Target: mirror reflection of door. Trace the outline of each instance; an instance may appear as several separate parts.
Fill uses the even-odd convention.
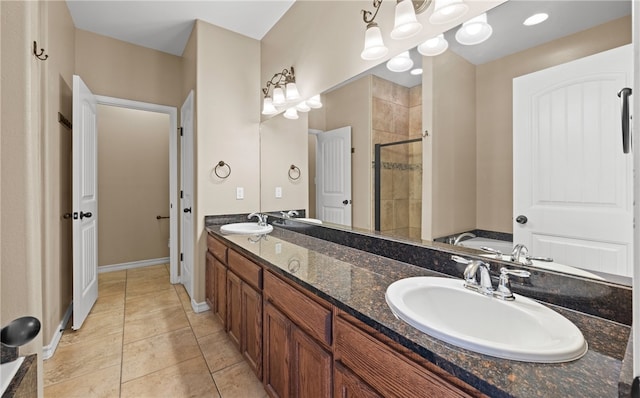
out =
[[[316,161],[316,217],[326,222],[348,226],[352,225],[351,166],[351,127],[349,126],[317,134]]]
[[[633,200],[633,173],[631,156],[623,154],[622,147],[619,99],[616,94],[623,88],[632,86],[633,45],[627,45],[514,79],[514,221],[521,215],[527,217],[514,222],[514,242],[524,243],[533,255],[551,257],[558,263],[573,264],[581,268],[617,275],[632,276]]]

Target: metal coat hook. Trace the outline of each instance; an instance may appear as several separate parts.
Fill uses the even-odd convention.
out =
[[[39,60],[43,60],[43,61],[48,59],[48,55],[46,54],[44,54],[44,50],[45,49],[41,48],[39,53],[37,49],[38,48],[37,43],[35,40],[33,43],[33,52],[37,59],[38,58]]]
[[[231,168],[229,164],[221,160],[221,161],[218,162],[214,169],[214,173],[217,174],[215,175],[222,179],[225,179],[230,176],[231,172]],[[225,165],[228,170],[229,171],[225,174],[227,175],[220,175],[218,169],[224,167],[225,167]]]
[[[290,179],[294,180],[298,180],[301,176],[301,173],[300,169],[296,166],[292,164],[289,169],[288,171],[288,175]],[[292,174],[293,172],[293,176]]]

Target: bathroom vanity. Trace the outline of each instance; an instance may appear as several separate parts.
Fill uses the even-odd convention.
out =
[[[395,318],[385,301],[385,290],[393,281],[414,276],[451,276],[458,272],[453,261],[417,266],[310,236],[274,224],[274,231],[262,237],[222,234],[215,220],[207,220],[206,298],[211,309],[223,322],[227,332],[271,396],[351,396],[526,397],[618,397],[620,377],[631,328],[622,321],[626,315],[616,315],[607,320],[605,308],[595,308],[596,316],[545,303],[574,323],[581,330],[589,345],[589,351],[579,360],[553,364],[530,363],[500,359],[459,348],[425,334]],[[448,275],[435,271],[449,266]],[[618,293],[607,291],[608,299]]]

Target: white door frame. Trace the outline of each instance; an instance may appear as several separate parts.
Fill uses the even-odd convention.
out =
[[[115,106],[130,109],[161,113],[169,115],[169,195],[170,207],[169,211],[170,219],[170,237],[169,241],[170,255],[170,282],[173,284],[179,283],[178,266],[178,204],[178,190],[177,186],[178,178],[178,153],[177,108],[168,106],[105,96],[96,95],[97,103],[101,105]]]

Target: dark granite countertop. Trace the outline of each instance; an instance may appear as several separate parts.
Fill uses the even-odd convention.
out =
[[[395,318],[385,301],[384,294],[388,285],[399,279],[415,276],[448,276],[434,271],[312,237],[275,226],[273,233],[260,238],[237,235],[221,235],[218,225],[208,225],[207,230],[228,242],[230,246],[271,270],[297,283],[311,292],[347,312],[491,397],[616,397],[622,364],[630,333],[629,326],[553,305],[548,305],[576,324],[581,330],[589,345],[588,353],[579,360],[557,364],[538,364],[499,359],[462,349],[432,337]]]

